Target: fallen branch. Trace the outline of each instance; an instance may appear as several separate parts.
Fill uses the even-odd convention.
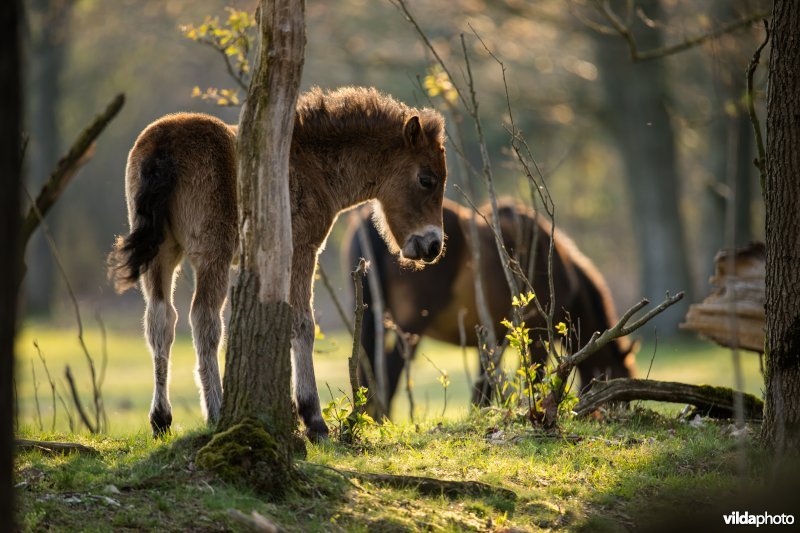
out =
[[[575,367],[609,343],[618,338],[628,335],[641,327],[654,317],[679,301],[684,297],[684,293],[680,292],[674,296],[666,295],[664,301],[637,320],[628,325],[633,316],[650,303],[647,299],[643,299],[626,311],[614,326],[601,333],[595,331],[588,342],[577,352],[571,355],[563,357],[553,373],[560,385],[552,388],[542,402],[543,412],[542,424],[546,428],[552,428],[557,425],[558,409],[563,399],[566,386],[570,374]]]
[[[22,229],[22,245],[23,251],[31,236],[39,225],[40,221],[57,201],[68,184],[79,168],[92,157],[95,141],[114,117],[118,114],[124,103],[125,99],[124,94],[118,94],[102,113],[98,115],[90,125],[86,127],[65,155],[61,158],[38,194],[24,219]]]
[[[735,413],[734,402],[737,394],[741,394],[743,401],[744,417],[748,419],[761,420],[763,413],[763,401],[752,394],[742,393],[729,388],[706,385],[693,385],[675,382],[622,378],[606,381],[593,381],[590,388],[581,398],[574,410],[578,416],[584,416],[593,412],[603,405],[612,402],[640,400],[650,400],[694,405],[699,414],[716,418],[733,418]]]
[[[58,453],[61,454],[78,453],[90,455],[95,455],[99,454],[98,450],[78,443],[65,442],[42,441],[23,439],[15,439],[15,447],[19,450],[38,450],[54,454]]]
[[[450,497],[469,496],[485,497],[498,495],[510,500],[516,500],[517,496],[515,492],[511,490],[476,481],[465,481],[443,480],[428,477],[369,473],[365,473],[353,471],[341,471],[345,475],[353,477],[378,485],[385,485],[396,488],[417,490],[421,494],[429,496],[446,496]]]

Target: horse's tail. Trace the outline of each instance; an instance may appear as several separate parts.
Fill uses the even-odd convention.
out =
[[[160,246],[165,241],[165,227],[169,220],[169,205],[174,192],[177,179],[177,170],[174,159],[162,149],[157,149],[142,160],[139,167],[139,186],[130,209],[133,211],[131,229],[127,236],[118,236],[113,248],[108,257],[109,278],[113,280],[117,292],[123,292],[135,285],[139,278],[148,268],[158,254]]]

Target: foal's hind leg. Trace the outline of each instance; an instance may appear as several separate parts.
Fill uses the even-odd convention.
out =
[[[145,325],[145,335],[153,357],[154,371],[154,393],[149,417],[154,437],[169,431],[172,420],[172,413],[168,395],[169,361],[171,348],[174,340],[177,315],[173,302],[173,289],[175,269],[181,259],[181,250],[174,241],[169,237],[161,246],[158,255],[141,279],[146,306],[144,321]]]
[[[194,265],[196,282],[190,317],[194,345],[197,356],[196,378],[201,389],[201,406],[207,423],[214,424],[218,421],[222,402],[222,389],[218,361],[218,350],[223,332],[222,309],[226,298],[229,281],[229,262],[221,261],[203,263],[199,261]]]

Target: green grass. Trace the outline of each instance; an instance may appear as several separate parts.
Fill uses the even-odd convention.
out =
[[[33,344],[37,339],[50,371],[67,401],[63,370],[69,364],[85,403],[89,404],[91,389],[88,365],[83,355],[74,329],[62,329],[31,323],[19,333],[17,343],[17,389],[20,413],[20,424],[38,428],[31,362],[34,364],[43,429],[51,429],[53,411],[49,385]],[[147,418],[152,391],[152,363],[142,335],[136,332],[110,332],[107,341],[108,360],[102,390],[110,425],[109,434],[123,436],[149,430]],[[424,356],[428,356],[440,368],[447,371],[452,383],[449,387],[445,419],[462,419],[468,412],[469,388],[460,347],[425,339],[412,366],[416,420],[439,421],[444,404],[444,392],[437,380],[438,372]],[[701,384],[735,386],[731,352],[707,343],[662,344],[658,347],[650,374],[651,378]],[[194,379],[194,352],[190,337],[179,334],[172,352],[171,366],[170,397],[173,405],[175,428],[180,432],[201,427],[203,423],[199,405],[198,391]],[[319,391],[323,404],[330,400],[329,387],[337,397],[349,389],[346,363],[351,341],[342,333],[332,333],[317,342],[315,365]],[[763,381],[755,354],[742,353],[742,369],[746,391],[761,396]],[[102,340],[98,329],[87,329],[84,336],[99,372],[102,358]],[[404,390],[399,390],[393,408],[393,419],[403,421],[409,418],[408,400]],[[647,375],[654,346],[643,345],[636,360],[640,377]],[[56,430],[65,431],[69,429],[63,407],[57,402]],[[477,353],[470,348],[466,357],[470,376],[474,376],[477,368]],[[674,406],[666,408],[667,412],[676,410]]]
[[[292,531],[349,530],[531,530],[616,531],[649,524],[658,511],[685,517],[684,509],[709,509],[737,493],[742,486],[761,486],[768,457],[749,438],[742,449],[728,433],[727,424],[708,422],[697,428],[675,419],[680,406],[648,404],[651,408],[619,413],[603,422],[566,420],[562,433],[579,441],[546,437],[493,411],[468,412],[468,387],[460,348],[425,340],[413,367],[417,425],[409,424],[406,395],[400,393],[394,409],[396,423],[369,428],[363,441],[354,448],[334,442],[308,446],[307,460],[297,463],[303,482],[282,501],[266,501],[246,487],[227,485],[193,467],[194,453],[210,436],[203,427],[193,375],[194,357],[190,339],[180,335],[173,350],[171,392],[176,432],[164,441],[151,440],[147,419],[152,383],[150,358],[139,333],[112,333],[108,338],[108,362],[102,391],[111,425],[108,435],[90,436],[83,430],[69,432],[63,407],[58,404],[56,430],[51,432],[50,392],[32,340],[37,339],[53,376],[63,383],[64,367],[70,364],[88,406],[90,375],[74,331],[30,324],[18,337],[19,434],[25,438],[78,441],[100,450],[99,456],[52,456],[37,450],[19,454],[16,468],[20,489],[20,522],[24,530],[102,531],[121,530],[239,530],[227,510],[257,511]],[[733,386],[731,353],[703,343],[661,344],[653,364],[650,378]],[[513,490],[518,496],[513,502],[501,496],[451,498],[423,496],[412,489],[399,490],[353,480],[355,486],[324,466],[347,470],[481,481]],[[346,361],[349,339],[337,333],[317,342],[316,369],[323,403],[329,399],[326,384],[339,396],[346,387]],[[759,394],[762,384],[756,357],[743,353],[744,390]],[[438,372],[422,353],[450,374],[447,409],[442,418],[443,390],[436,380]],[[92,328],[84,336],[99,368],[102,356],[100,333]],[[44,430],[38,428],[30,361],[35,362]],[[644,346],[638,358],[639,375],[647,374],[653,347]],[[468,353],[469,375],[474,375],[475,353]]]
[[[379,529],[391,531],[424,530],[451,531],[514,528],[521,530],[554,529],[608,531],[649,523],[654,509],[705,508],[734,495],[742,484],[759,485],[765,455],[749,441],[742,450],[721,424],[708,423],[698,428],[641,408],[607,422],[565,421],[564,435],[581,437],[577,443],[558,438],[546,438],[519,423],[505,421],[496,413],[477,413],[439,425],[428,423],[416,428],[408,423],[371,428],[356,448],[333,442],[308,446],[307,460],[297,462],[304,481],[282,501],[265,501],[245,487],[225,484],[193,468],[193,453],[210,438],[207,431],[195,430],[157,442],[142,434],[120,437],[82,436],[21,431],[25,437],[78,440],[101,451],[98,456],[53,456],[37,451],[24,452],[17,458],[17,474],[20,484],[20,521],[24,530],[105,531],[124,529],[171,531],[237,529],[227,510],[257,511],[291,531],[349,530],[360,531]],[[515,501],[500,495],[452,498],[424,496],[412,489],[397,490],[353,479],[353,485],[322,465],[341,470],[424,476],[455,480],[477,480],[514,491]],[[484,436],[499,429],[504,432],[491,441]],[[737,463],[744,456],[748,466],[739,473]]]

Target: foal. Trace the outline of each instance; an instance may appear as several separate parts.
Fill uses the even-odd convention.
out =
[[[313,367],[314,319],[312,309],[312,284],[317,257],[339,212],[370,200],[376,200],[376,220],[389,249],[407,259],[427,264],[436,260],[442,249],[442,205],[446,174],[443,119],[434,109],[415,110],[373,89],[348,87],[326,93],[316,88],[298,98],[290,157],[290,193],[293,247],[290,300],[294,312],[292,349],[294,398],[310,439],[325,437],[328,431],[321,414]],[[218,421],[222,392],[217,356],[223,329],[221,315],[228,288],[230,267],[238,246],[236,175],[236,128],[208,115],[183,113],[165,116],[149,125],[139,136],[127,159],[126,194],[131,233],[118,239],[109,257],[110,272],[120,293],[140,280],[145,302],[145,334],[154,360],[155,386],[149,421],[155,435],[167,431],[173,421],[168,396],[168,365],[177,316],[172,297],[176,269],[185,255],[194,267],[196,284],[190,314],[203,412],[209,424]]]

